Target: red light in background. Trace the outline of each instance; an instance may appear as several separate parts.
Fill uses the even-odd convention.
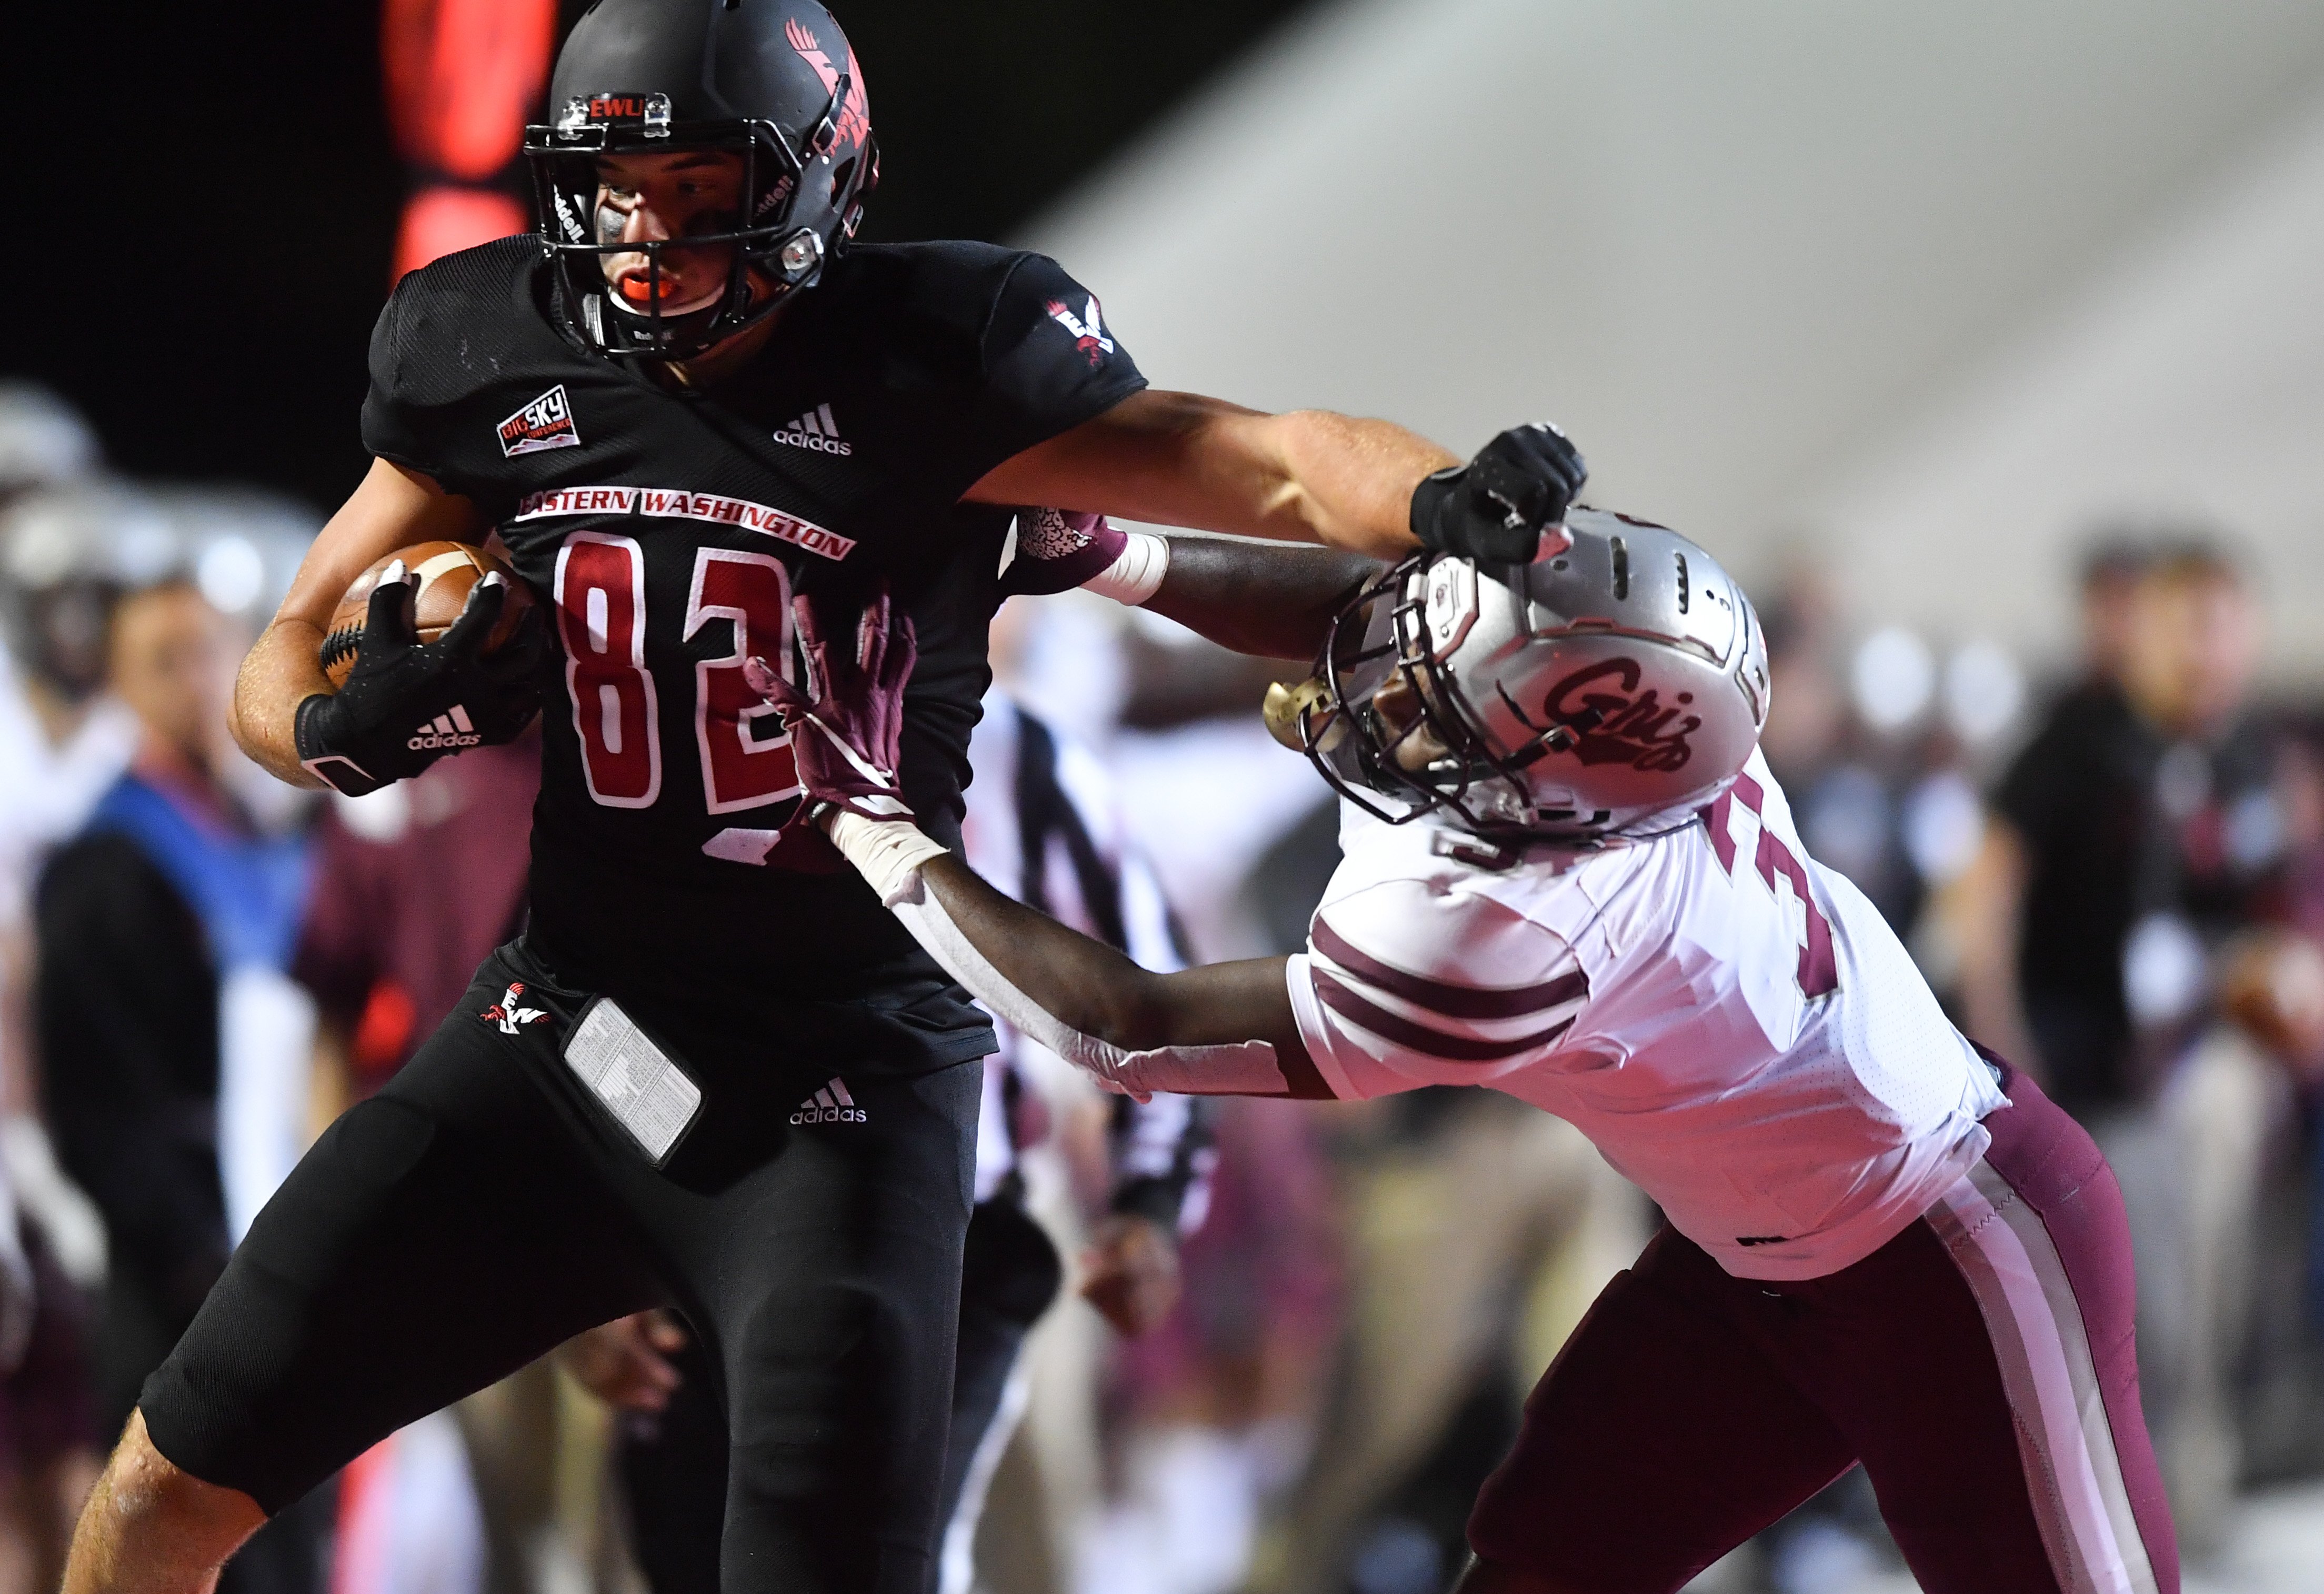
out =
[[[530,218],[526,207],[511,195],[496,190],[437,185],[419,190],[406,201],[396,243],[393,271],[397,278],[445,255],[530,229]]]
[[[385,0],[383,16],[383,73],[390,120],[399,151],[413,170],[413,190],[406,204],[394,259],[397,277],[442,255],[528,229],[530,218],[512,181],[525,124],[536,108],[548,76],[557,19],[556,0]]]

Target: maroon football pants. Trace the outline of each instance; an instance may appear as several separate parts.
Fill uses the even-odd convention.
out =
[[[1529,1398],[1519,1440],[1482,1490],[1468,1531],[1478,1555],[1576,1594],[1655,1594],[1678,1589],[1702,1569],[1861,1460],[1911,1570],[1929,1594],[2177,1594],[2180,1574],[2172,1524],[2139,1404],[2133,1333],[2134,1277],[2126,1219],[2114,1175],[2086,1133],[2018,1072],[2003,1068],[2009,1106],[1988,1117],[1991,1148],[1930,1210],[1865,1261],[1813,1281],[1771,1283],[1733,1277],[1677,1232],[1666,1228],[1601,1294]]]

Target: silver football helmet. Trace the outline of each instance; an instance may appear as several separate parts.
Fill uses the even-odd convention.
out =
[[[1342,610],[1311,681],[1269,692],[1268,720],[1281,739],[1306,752],[1334,789],[1383,819],[1399,823],[1441,810],[1480,836],[1584,843],[1681,824],[1729,785],[1755,747],[1770,703],[1766,650],[1757,618],[1741,588],[1702,549],[1666,528],[1604,511],[1575,508],[1564,519],[1573,542],[1567,551],[1526,566],[1480,566],[1456,557],[1420,553],[1387,570]]]

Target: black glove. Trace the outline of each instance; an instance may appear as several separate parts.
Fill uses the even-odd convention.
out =
[[[1527,564],[1538,555],[1542,533],[1559,523],[1588,477],[1585,462],[1568,439],[1554,426],[1533,423],[1506,431],[1489,442],[1469,464],[1435,472],[1415,488],[1410,513],[1411,528],[1425,548],[1480,561]]]
[[[537,673],[549,642],[538,610],[528,611],[516,634],[487,657],[481,651],[510,597],[503,576],[489,571],[472,589],[458,618],[432,643],[419,642],[412,615],[417,578],[392,568],[372,592],[355,664],[338,692],[312,694],[300,704],[295,721],[295,742],[301,765],[347,796],[360,796],[419,774],[447,753],[512,740],[529,725],[540,706]]]

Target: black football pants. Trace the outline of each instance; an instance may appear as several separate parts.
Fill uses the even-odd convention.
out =
[[[697,1128],[659,1171],[566,1073],[558,1051],[581,995],[558,988],[518,943],[488,958],[464,1002],[380,1095],[354,1107],[326,1133],[263,1211],[182,1341],[147,1384],[140,1404],[156,1448],[195,1478],[246,1491],[269,1512],[280,1509],[390,1432],[507,1375],[586,1328],[653,1304],[676,1306],[705,1348],[732,1441],[719,1586],[724,1594],[924,1594],[930,1583],[946,1445],[957,1307],[982,1065],[967,1062],[910,1078],[854,1072],[845,1081],[861,1117],[797,1126],[798,1069],[724,1070]],[[551,1016],[507,1032],[487,1013],[513,979]]]
[[[1063,1265],[1046,1233],[1012,1196],[999,1196],[976,1205],[967,1232],[947,1453],[937,1511],[944,1535],[973,1528],[981,1501],[964,1501],[970,1473],[993,1429],[1027,1336],[1060,1292]],[[728,1440],[723,1407],[711,1379],[713,1367],[700,1345],[691,1342],[675,1357],[683,1379],[663,1413],[625,1419],[618,1461],[638,1562],[654,1594],[698,1594],[717,1585],[723,1502],[727,1496]]]

